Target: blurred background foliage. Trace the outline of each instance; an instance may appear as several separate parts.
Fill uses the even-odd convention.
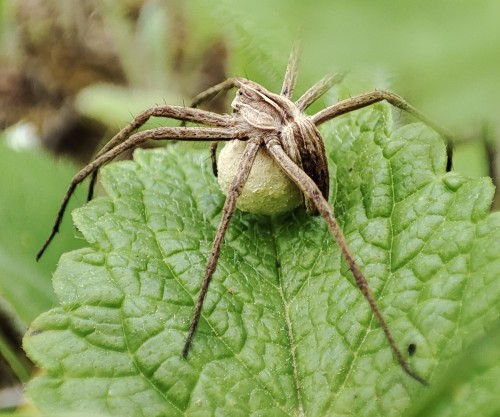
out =
[[[34,317],[56,303],[49,279],[60,254],[79,245],[69,218],[44,259],[37,265],[33,256],[45,238],[65,189],[75,171],[91,158],[99,143],[110,137],[139,111],[155,104],[188,104],[191,96],[229,76],[238,75],[247,77],[278,91],[291,45],[297,38],[302,38],[303,54],[298,90],[303,90],[329,71],[348,69],[360,79],[378,74],[381,89],[389,86],[442,125],[452,130],[456,137],[455,169],[469,176],[498,176],[498,159],[500,116],[500,2],[493,0],[465,1],[461,0],[407,1],[318,0],[314,2],[295,0],[216,0],[0,0],[0,266],[0,407],[15,406],[21,398],[19,385],[32,371],[20,348],[20,337]],[[226,99],[219,97],[210,104],[210,110],[228,111]],[[73,201],[80,206],[86,199],[81,192]],[[147,127],[161,125],[155,119]]]

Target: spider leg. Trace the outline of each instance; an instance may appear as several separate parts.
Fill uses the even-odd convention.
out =
[[[298,65],[300,54],[300,45],[297,41],[293,46],[290,54],[287,66],[283,83],[280,94],[290,99],[292,96],[295,89],[298,75]]]
[[[430,127],[444,138],[446,142],[447,154],[447,162],[446,171],[450,171],[452,167],[453,145],[452,134],[447,130],[440,126],[402,98],[394,93],[382,90],[374,90],[376,91],[366,93],[350,98],[341,101],[320,111],[311,117],[316,126],[343,114],[365,107],[384,100],[396,107],[412,115]]]
[[[190,128],[170,127],[166,127],[140,132],[133,135],[124,141],[99,156],[93,161],[79,171],[73,178],[65,194],[63,199],[50,235],[37,254],[35,259],[38,261],[45,251],[57,233],[68,203],[77,186],[87,177],[120,154],[125,151],[133,148],[149,140],[163,140],[167,139],[207,141],[216,140],[231,140],[237,138],[244,139],[244,135],[238,130],[229,128],[208,128],[194,127]]]
[[[197,108],[196,107],[204,102],[212,100],[216,96],[220,93],[225,93],[231,89],[239,86],[239,81],[235,78],[229,78],[224,81],[196,95],[190,105],[193,108]],[[216,178],[217,176],[217,164],[216,155],[217,143],[212,141],[210,148],[210,152],[212,164],[212,170]],[[181,122],[181,126],[185,126],[186,121]]]
[[[239,164],[237,173],[232,181],[223,209],[222,217],[209,255],[203,280],[201,286],[192,320],[182,353],[183,357],[187,357],[195,333],[198,325],[202,310],[203,305],[213,274],[215,271],[220,253],[221,246],[231,218],[235,209],[237,200],[241,194],[243,188],[249,175],[258,151],[262,144],[262,137],[249,140]]]
[[[221,92],[224,93],[233,88],[239,87],[239,81],[235,78],[229,78],[224,81],[214,86],[207,89],[196,95],[193,99],[191,103],[191,107],[194,108],[203,103],[212,99]]]
[[[217,141],[213,141],[210,145],[210,152],[212,168],[213,173],[215,177],[218,177],[217,157],[217,151],[218,143]]]
[[[194,97],[190,105],[190,108],[197,108],[197,106],[207,101],[211,100],[220,93],[225,93],[232,88],[236,88],[240,85],[238,79],[234,78],[229,78],[224,81],[203,91]],[[183,120],[180,126],[185,126],[187,120]]]
[[[125,140],[136,130],[142,126],[152,117],[162,117],[199,123],[209,126],[220,127],[229,127],[231,117],[227,115],[221,115],[203,110],[170,105],[152,107],[142,112],[137,116],[125,127],[121,130],[108,142],[100,150],[96,155],[97,158],[104,154]],[[92,174],[87,197],[87,202],[92,199],[94,187],[97,177],[97,170]]]
[[[340,73],[330,74],[324,77],[317,82],[304,93],[295,103],[298,108],[302,111],[306,109],[313,103],[329,90],[336,84],[340,83],[347,73],[342,72]]]
[[[90,178],[89,184],[87,192],[87,202],[90,202],[93,198],[94,191],[97,180],[98,173],[98,169],[97,169],[91,173]]]
[[[276,138],[268,137],[265,142],[265,146],[271,155],[283,170],[297,185],[301,190],[316,206],[319,212],[325,219],[327,224],[351,270],[357,286],[369,304],[374,315],[380,324],[390,346],[400,365],[407,374],[424,385],[428,385],[427,381],[410,368],[396,344],[395,340],[380,310],[370,289],[367,281],[357,264],[354,257],[347,245],[346,240],[340,227],[336,220],[331,208],[314,181],[289,158]]]
[[[124,128],[119,132],[100,150],[96,156],[97,158],[124,141],[133,132],[142,126],[152,117],[162,117],[198,123],[208,126],[215,127],[230,127],[231,123],[231,116],[219,114],[199,109],[180,106],[164,105],[166,106],[158,106],[150,108],[142,112],[137,116]]]

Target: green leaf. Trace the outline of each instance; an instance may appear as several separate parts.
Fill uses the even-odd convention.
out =
[[[438,417],[451,416],[456,417],[476,415],[485,416],[498,416],[500,412],[500,403],[498,399],[498,382],[500,375],[500,326],[497,322],[494,327],[488,329],[485,335],[456,358],[448,371],[439,377],[432,390],[428,392],[412,409],[408,416],[415,417]]]
[[[190,354],[186,360],[180,356],[224,198],[211,174],[207,153],[186,153],[180,145],[152,151],[136,151],[134,161],[111,164],[102,171],[102,180],[109,197],[99,198],[73,213],[74,221],[91,247],[63,255],[53,281],[61,306],[38,317],[24,340],[25,350],[46,373],[32,381],[27,392],[41,410],[99,412],[119,416],[229,415],[234,416],[323,416],[328,415],[399,416],[428,390],[406,375],[394,359],[378,323],[353,281],[347,266],[321,218],[309,218],[301,208],[275,219],[236,212],[229,228]],[[400,348],[405,352],[410,344],[416,344],[416,353],[407,359],[415,371],[435,383],[459,352],[476,341],[499,316],[500,283],[496,278],[500,265],[500,216],[488,214],[493,191],[490,179],[469,180],[456,173],[445,173],[445,151],[441,138],[420,123],[393,129],[389,107],[378,105],[328,124],[324,130],[332,178],[332,203],[351,248],[367,278]]]
[[[0,312],[2,331],[0,335],[0,355],[11,370],[4,369],[4,377],[11,372],[21,381],[28,381],[33,367],[26,358],[20,344],[22,336],[30,324],[37,316],[57,303],[56,297],[52,289],[51,276],[59,253],[64,250],[70,250],[79,246],[74,237],[74,230],[68,218],[64,222],[60,238],[48,252],[47,257],[37,264],[34,257],[47,235],[47,226],[53,217],[62,194],[75,170],[73,165],[61,163],[54,164],[54,159],[45,154],[11,149],[1,141],[0,146]],[[70,207],[75,207],[82,199],[79,191]]]
[[[39,263],[35,261],[35,254],[47,237],[48,227],[56,212],[62,195],[75,171],[75,166],[67,163],[57,163],[47,155],[28,151],[15,151],[0,142],[0,197],[3,201],[0,205],[0,222],[1,227],[0,240],[0,308],[12,316],[23,332],[35,317],[55,304],[56,298],[52,290],[51,273],[61,251],[74,249],[79,246],[74,237],[74,230],[67,218],[62,226],[60,238]],[[78,192],[72,207],[84,201],[82,194]]]

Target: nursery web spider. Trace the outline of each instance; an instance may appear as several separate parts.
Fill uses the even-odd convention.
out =
[[[349,248],[328,202],[329,186],[328,165],[322,138],[317,128],[321,124],[339,116],[384,100],[396,107],[411,114],[446,138],[450,137],[445,131],[400,97],[390,92],[378,90],[358,95],[338,102],[312,115],[304,114],[306,109],[343,78],[343,74],[327,75],[311,87],[296,101],[291,100],[296,83],[298,70],[298,53],[295,47],[291,53],[280,94],[274,94],[255,82],[242,78],[231,78],[203,92],[195,97],[191,108],[169,105],[156,106],[143,111],[109,141],[98,153],[95,159],[75,175],[63,199],[51,233],[37,255],[38,260],[57,233],[69,200],[78,184],[91,175],[89,198],[90,201],[98,170],[126,150],[134,148],[148,140],[207,141],[226,141],[241,140],[247,143],[236,174],[232,180],[222,213],[222,217],[210,252],[192,320],[182,353],[185,358],[189,351],[200,317],[207,291],[217,264],[223,239],[239,198],[259,150],[263,148],[301,191],[305,208],[312,215],[319,214],[324,218],[352,272],[356,284],[368,303],[374,315],[380,324],[394,355],[405,372],[425,386],[427,381],[411,369],[399,348],[377,304],[365,278]],[[236,96],[232,104],[233,114],[219,114],[199,109],[195,106],[231,89],[237,88]],[[208,127],[162,127],[135,133],[150,117],[163,117],[197,123]],[[215,152],[216,146],[211,146],[212,160],[216,174]],[[449,152],[448,169],[451,164],[451,152]]]

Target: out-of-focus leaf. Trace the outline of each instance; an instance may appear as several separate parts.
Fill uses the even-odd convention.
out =
[[[405,96],[445,125],[462,130],[478,122],[489,121],[498,129],[498,115],[500,111],[500,84],[497,77],[500,72],[500,56],[498,52],[500,3],[492,0],[450,2],[446,0],[427,2],[415,1],[395,2],[390,0],[368,1],[320,0],[312,3],[299,0],[281,0],[270,2],[265,0],[245,1],[222,0],[215,2],[194,1],[191,12],[203,10],[202,17],[211,26],[218,22],[217,29],[226,31],[233,47],[238,67],[258,82],[280,81],[276,68],[282,62],[295,39],[302,38],[304,47],[303,69],[307,79],[318,78],[327,70],[364,68],[370,71],[380,67],[390,70],[394,75],[392,83],[397,91]]]
[[[0,296],[15,324],[21,329],[25,329],[36,316],[57,303],[51,284],[51,275],[60,253],[80,246],[79,242],[74,238],[75,230],[68,218],[63,223],[60,233],[39,263],[35,262],[35,255],[49,234],[62,197],[76,169],[74,165],[66,163],[54,163],[54,159],[46,155],[28,151],[16,151],[0,143],[0,273]],[[85,202],[82,192],[78,192],[71,207]]]
[[[432,389],[406,414],[410,417],[466,417],[473,415],[484,417],[492,417],[500,415],[500,407],[498,381],[500,380],[500,327],[498,323],[487,330],[486,334],[479,340],[454,359],[449,371],[438,378]]]

